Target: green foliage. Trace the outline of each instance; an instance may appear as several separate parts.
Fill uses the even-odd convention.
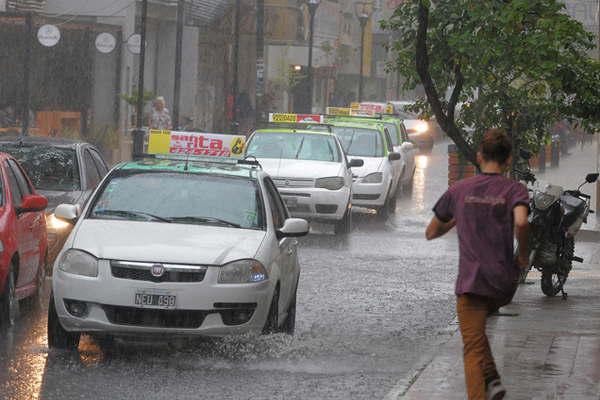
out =
[[[557,0],[407,0],[397,8],[393,16],[381,25],[395,32],[397,38],[392,49],[396,55],[395,66],[405,78],[404,89],[413,89],[424,81],[417,71],[416,56],[420,6],[428,10],[428,25],[426,41],[429,64],[428,72],[432,79],[445,115],[459,128],[469,144],[474,147],[483,131],[491,127],[504,127],[521,143],[534,149],[547,140],[548,126],[563,118],[580,119],[585,126],[593,129],[600,121],[600,65],[588,56],[594,46],[594,37],[577,21],[569,17],[564,11],[564,5]],[[445,93],[452,90],[462,80],[462,86],[457,98],[459,107],[455,117],[453,109],[449,110]],[[432,115],[431,97],[428,102],[421,102],[417,107],[424,115]],[[474,127],[474,134],[466,133],[465,127]]]
[[[119,95],[119,97],[130,105],[133,106],[137,106],[138,92],[137,88],[134,87],[132,91],[133,94],[123,93]],[[144,105],[155,98],[155,94],[153,92],[149,91],[144,91]]]

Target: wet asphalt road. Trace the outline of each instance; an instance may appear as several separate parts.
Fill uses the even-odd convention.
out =
[[[419,156],[413,193],[399,198],[396,214],[384,223],[366,211],[355,213],[355,227],[348,239],[336,238],[326,226],[316,226],[312,234],[302,240],[300,253],[302,272],[298,295],[298,312],[295,338],[283,335],[218,339],[206,339],[174,344],[117,342],[114,346],[103,349],[89,337],[83,336],[78,354],[47,350],[46,311],[24,310],[16,326],[9,330],[0,328],[0,399],[308,399],[382,399],[400,379],[407,375],[423,355],[434,351],[434,344],[447,335],[446,328],[453,318],[453,284],[457,254],[454,236],[428,244],[423,238],[424,227],[431,215],[430,208],[447,186],[445,145],[438,145],[431,156]]]

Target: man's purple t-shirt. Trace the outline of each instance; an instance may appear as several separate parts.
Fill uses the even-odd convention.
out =
[[[483,174],[459,182],[453,186],[440,198],[433,210],[438,219],[445,222],[455,219],[459,242],[460,257],[458,278],[456,284],[456,294],[473,294],[501,300],[510,300],[515,292],[520,272],[514,257],[514,224],[513,209],[518,205],[530,206],[527,188],[520,183],[495,174]]]

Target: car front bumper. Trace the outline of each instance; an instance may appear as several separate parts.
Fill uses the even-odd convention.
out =
[[[353,184],[353,197],[352,201],[353,205],[361,207],[374,208],[382,207],[385,204],[389,183],[385,181],[381,183],[362,183],[360,180],[356,180]]]
[[[217,284],[219,267],[208,267],[203,280],[199,282],[169,282],[157,283],[146,281],[116,278],[112,276],[110,262],[106,260],[99,260],[99,276],[94,278],[70,274],[55,268],[53,280],[53,290],[57,314],[62,326],[68,331],[120,335],[166,334],[192,336],[221,336],[261,332],[266,322],[274,289],[271,281],[248,284]],[[174,309],[167,310],[135,305],[135,295],[140,292],[176,295],[176,305]],[[86,304],[87,313],[79,318],[67,309],[67,304],[74,301]],[[245,312],[251,316],[246,322],[231,324],[231,317],[227,323],[228,316],[237,312]]]
[[[345,186],[339,190],[331,190],[320,188],[292,188],[278,187],[281,196],[293,217],[302,218],[314,221],[338,221],[343,219],[350,202],[350,188]]]

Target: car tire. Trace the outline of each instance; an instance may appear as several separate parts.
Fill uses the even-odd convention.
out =
[[[19,302],[16,297],[16,277],[14,265],[11,263],[9,266],[9,271],[4,288],[0,297],[0,321],[3,325],[10,326],[14,325],[19,315]]]
[[[389,219],[390,214],[394,214],[396,210],[397,200],[395,193],[391,193],[391,185],[388,191],[388,196],[383,206],[380,207],[377,211],[377,215],[379,219],[384,220]]]
[[[48,345],[50,349],[76,350],[79,344],[81,334],[78,332],[69,332],[64,329],[59,320],[56,310],[53,294],[51,292],[48,310],[48,323],[47,327]]]
[[[295,331],[296,311],[296,302],[297,296],[298,282],[297,282],[293,297],[289,306],[287,316],[285,321],[281,329],[281,332],[293,336]]]
[[[350,233],[352,229],[353,222],[352,221],[352,212],[351,208],[347,208],[347,209],[343,217],[340,221],[336,221],[334,228],[334,233],[337,235],[345,235]]]
[[[36,280],[36,291],[34,295],[26,300],[27,302],[27,306],[32,309],[40,309],[43,307],[44,297],[44,291],[46,276],[46,262],[44,265],[40,266]]]
[[[279,286],[277,286],[274,292],[273,296],[266,321],[262,333],[263,335],[267,335],[277,333],[279,329],[278,316],[279,289]]]

